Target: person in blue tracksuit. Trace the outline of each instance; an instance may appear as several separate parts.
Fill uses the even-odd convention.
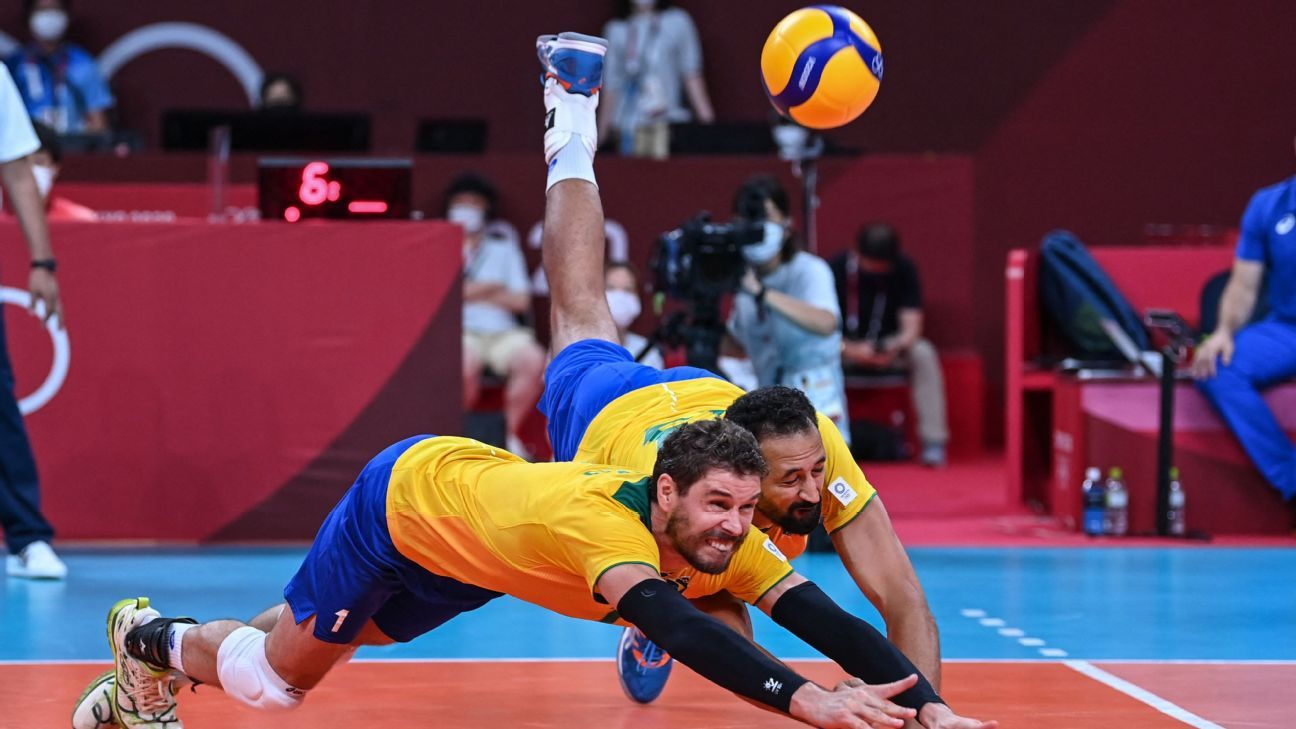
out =
[[[1233,268],[1220,304],[1218,327],[1198,348],[1192,368],[1200,388],[1218,410],[1264,477],[1289,501],[1296,500],[1296,447],[1262,398],[1261,391],[1296,375],[1296,176],[1255,192],[1242,218],[1241,232]],[[1260,321],[1247,325],[1266,275],[1270,313]]]

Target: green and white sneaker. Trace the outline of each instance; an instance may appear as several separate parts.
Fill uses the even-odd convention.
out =
[[[167,667],[153,666],[130,655],[126,648],[126,636],[133,628],[160,617],[158,611],[150,607],[148,597],[123,599],[114,605],[108,614],[107,625],[108,638],[114,654],[115,667],[112,709],[113,716],[120,725],[129,729],[182,729],[183,725],[177,716],[177,707],[174,695],[176,687]]]
[[[72,729],[107,729],[118,726],[112,712],[113,701],[116,682],[114,670],[109,670],[94,678],[77,700],[74,706],[71,719]]]

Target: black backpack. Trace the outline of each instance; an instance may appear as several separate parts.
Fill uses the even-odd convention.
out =
[[[1039,271],[1039,297],[1044,308],[1071,350],[1068,354],[1083,359],[1124,360],[1102,325],[1103,318],[1114,321],[1141,351],[1150,349],[1150,340],[1138,314],[1079,240],[1068,231],[1058,230],[1045,235],[1042,243]]]

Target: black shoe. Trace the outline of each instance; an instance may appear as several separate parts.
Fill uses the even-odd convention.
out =
[[[157,618],[134,628],[127,633],[125,641],[127,654],[156,668],[167,669],[170,665],[169,655],[171,647],[169,640],[170,626],[177,623],[188,624],[197,624],[196,620],[189,618]]]

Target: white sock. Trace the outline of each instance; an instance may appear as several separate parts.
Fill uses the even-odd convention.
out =
[[[587,181],[597,186],[593,166],[593,155],[580,140],[575,138],[556,153],[549,167],[546,191],[562,180],[573,179],[579,179]]]
[[[173,623],[170,627],[168,632],[169,654],[169,661],[170,667],[183,674],[184,672],[182,654],[184,633],[190,629],[198,627],[197,625],[188,623]]]

